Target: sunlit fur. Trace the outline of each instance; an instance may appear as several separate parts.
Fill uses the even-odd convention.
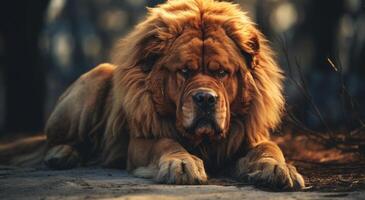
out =
[[[245,179],[257,185],[269,185],[269,187],[300,188],[304,187],[303,179],[292,166],[287,165],[280,149],[269,141],[269,132],[277,127],[280,120],[284,104],[282,89],[282,73],[273,58],[273,54],[268,42],[245,13],[232,3],[209,0],[171,0],[155,8],[149,9],[146,19],[136,26],[132,32],[117,43],[112,56],[112,64],[102,64],[81,77],[63,94],[47,123],[46,131],[49,150],[44,161],[51,167],[65,160],[64,168],[69,168],[78,159],[82,163],[98,162],[110,167],[126,167],[137,176],[154,178],[160,182],[182,184],[204,183],[207,179],[206,170],[210,173],[227,170],[236,178]],[[219,96],[214,116],[220,132],[218,137],[209,141],[204,140],[199,134],[215,135],[208,125],[190,133],[188,129],[198,115],[197,108],[190,98],[194,93],[202,90]],[[189,77],[185,77],[179,72],[186,67],[195,72]],[[228,74],[224,77],[218,77],[215,72],[223,68]]]

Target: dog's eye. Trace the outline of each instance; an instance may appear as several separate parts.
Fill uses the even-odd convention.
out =
[[[182,68],[184,69],[180,69],[179,72],[186,78],[190,76],[191,74],[191,70],[188,68]]]
[[[226,77],[228,75],[228,71],[227,71],[223,69],[216,71],[215,74],[217,77],[222,78]]]

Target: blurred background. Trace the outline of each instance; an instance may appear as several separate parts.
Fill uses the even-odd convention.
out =
[[[164,1],[148,0],[39,0],[35,1],[25,0],[20,2],[5,1],[1,3],[0,10],[0,135],[15,133],[36,133],[42,131],[45,122],[62,91],[81,75],[99,63],[108,61],[111,47],[122,36],[129,32],[134,25],[144,18],[147,6],[152,7]],[[287,74],[285,89],[288,113],[285,121],[310,132],[351,132],[362,133],[365,123],[365,0],[236,0],[251,16],[271,42],[281,66]]]

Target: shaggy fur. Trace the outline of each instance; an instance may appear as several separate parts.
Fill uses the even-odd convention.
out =
[[[45,131],[47,135],[47,149],[44,153],[44,161],[49,167],[57,169],[67,169],[81,164],[100,163],[109,167],[125,167],[136,176],[154,178],[157,182],[176,184],[198,184],[207,182],[207,173],[227,172],[235,178],[258,185],[281,189],[299,189],[304,187],[303,179],[293,166],[286,163],[282,153],[276,144],[269,141],[269,133],[280,121],[284,103],[282,92],[282,73],[273,58],[273,54],[266,40],[247,16],[234,4],[209,0],[171,0],[156,8],[150,9],[147,18],[135,27],[131,33],[119,42],[113,53],[112,64],[101,64],[78,79],[61,97],[47,123]],[[213,113],[203,114],[193,99],[199,93],[208,94],[216,98]],[[18,158],[7,163],[17,164]],[[204,118],[202,123],[196,120]]]

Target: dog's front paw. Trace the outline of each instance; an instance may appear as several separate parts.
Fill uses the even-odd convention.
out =
[[[174,184],[204,184],[207,180],[207,176],[204,167],[203,161],[197,157],[186,153],[175,153],[177,154],[168,155],[161,157],[159,162],[157,175],[155,177],[156,181],[161,183]]]
[[[272,158],[262,158],[256,161],[252,162],[245,158],[241,158],[238,162],[236,168],[236,176],[241,179],[249,182],[258,186],[268,187],[268,188],[280,190],[297,190],[304,189],[305,185],[303,177],[298,173],[295,167],[289,164],[279,162]]]

